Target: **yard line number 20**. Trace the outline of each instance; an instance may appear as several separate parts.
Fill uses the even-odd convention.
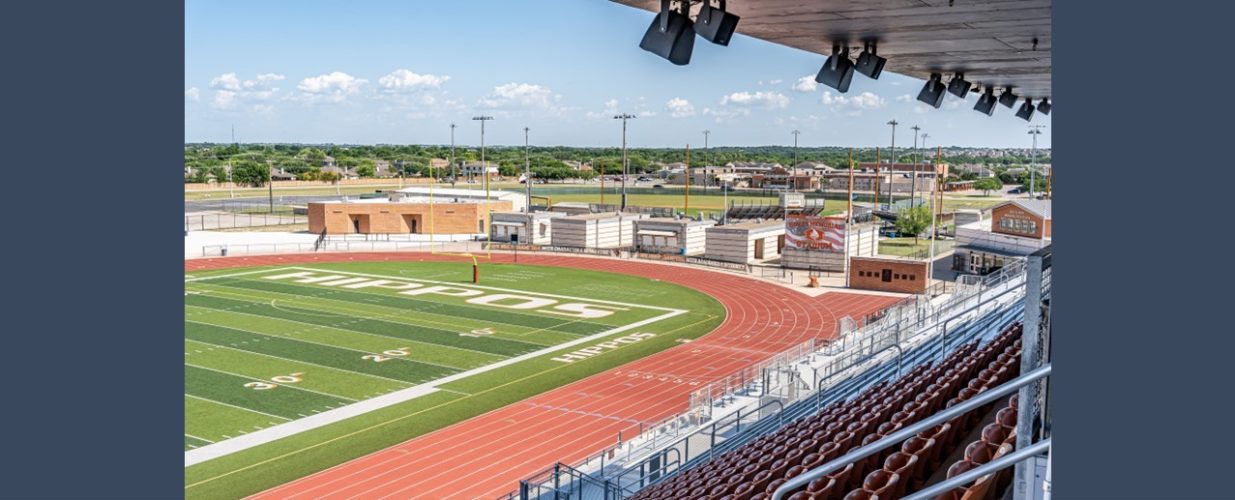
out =
[[[383,351],[380,355],[376,354],[365,355],[360,358],[378,363],[400,357],[404,357],[410,354],[410,347],[400,347],[400,348]]]
[[[274,389],[281,384],[295,384],[303,381],[303,371],[291,374],[272,377],[269,382],[261,381],[249,382],[244,384],[244,387],[256,390],[269,390]]]

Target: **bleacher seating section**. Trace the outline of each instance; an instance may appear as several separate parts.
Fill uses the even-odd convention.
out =
[[[800,419],[711,460],[641,490],[631,498],[643,500],[692,498],[696,499],[757,500],[770,498],[772,492],[787,480],[863,446],[1016,377],[1020,373],[1020,323],[1011,325],[983,347],[977,340],[957,348],[939,365],[921,364],[896,380],[875,384],[850,400],[833,403],[815,414]],[[905,439],[899,447],[893,446],[810,483],[803,489],[792,493],[791,500],[845,499],[895,499],[922,488],[991,412],[995,402]],[[981,429],[981,438],[966,445],[963,459],[947,467],[949,478],[1010,452],[1015,444],[1016,399],[1013,395],[996,415],[995,421]],[[983,477],[967,487],[948,492],[946,499],[988,500],[1010,480],[1005,473]]]

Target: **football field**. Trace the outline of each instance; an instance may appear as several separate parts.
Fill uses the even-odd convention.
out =
[[[270,455],[286,462],[285,450],[292,441],[309,447],[329,438],[336,454],[312,455],[323,467],[420,434],[674,345],[678,340],[700,336],[721,322],[724,309],[704,294],[656,280],[576,269],[481,263],[481,282],[472,284],[470,262],[359,262],[211,271],[185,275],[185,407],[186,495],[218,478],[257,469],[267,472],[250,487],[224,489],[232,493],[247,494],[322,467],[272,463]],[[404,431],[356,440],[352,448],[334,441],[339,426],[358,427],[357,420],[380,426],[399,419],[397,409],[433,408],[438,418],[418,422]],[[528,379],[521,390],[489,391],[508,382]]]

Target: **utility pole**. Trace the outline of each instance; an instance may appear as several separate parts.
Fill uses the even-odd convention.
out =
[[[919,126],[915,125],[911,128],[914,132],[914,165],[911,174],[911,207],[915,206],[916,200],[916,184],[917,172],[920,161],[918,146],[918,134],[920,130]]]
[[[853,151],[850,147],[848,154],[848,164],[849,170],[847,196],[847,203],[844,250],[845,278],[846,287],[850,287],[850,256],[849,235],[852,229],[853,223],[853,166]]]
[[[454,188],[457,177],[455,150],[455,143],[454,132],[457,124],[452,123],[450,124],[451,134],[451,147],[450,158],[452,177],[451,187]]]
[[[1034,193],[1036,185],[1036,179],[1035,175],[1036,171],[1036,160],[1037,156],[1036,149],[1036,144],[1038,136],[1042,134],[1041,129],[1045,127],[1042,125],[1031,125],[1028,133],[1032,136],[1032,151],[1030,172],[1031,174],[1029,189],[1030,198],[1034,200],[1035,196]]]
[[[894,119],[886,123],[892,127],[892,137],[890,158],[890,170],[888,187],[889,191],[888,196],[888,210],[891,211],[893,206],[894,201],[892,179],[895,175],[895,165],[897,161],[895,149],[896,126],[900,124]]]
[[[233,168],[232,159],[233,155],[229,155],[228,158],[227,180],[229,185],[229,197],[233,199],[235,198],[234,191],[234,181],[232,173]],[[236,145],[234,130],[234,123],[231,126],[231,141],[233,145]]]
[[[627,206],[626,179],[628,175],[627,142],[626,134],[627,128],[627,120],[636,118],[634,114],[622,113],[612,118],[622,120],[622,174],[620,210],[624,212]]]
[[[684,215],[689,218],[689,194],[691,178],[690,167],[690,147],[687,143],[685,152],[686,170],[684,196]]]
[[[481,156],[480,167],[482,174],[487,201],[489,198],[489,179],[486,160],[485,162],[485,144],[484,140],[485,126],[485,122],[488,121],[493,120],[493,116],[477,116],[472,118],[472,119],[481,123]]]
[[[705,195],[707,191],[709,173],[708,171],[709,161],[708,137],[710,133],[710,130],[704,130],[703,133],[705,137],[705,147],[703,163],[704,173],[703,180],[704,178],[703,186]]]
[[[794,191],[796,191],[796,168],[799,162],[798,159],[798,138],[800,131],[795,129],[791,132],[794,136],[794,148],[793,163],[791,179],[790,181],[794,187]]]
[[[530,169],[530,157],[529,140],[528,140],[530,128],[525,126],[525,170],[526,198],[525,213],[531,213],[532,193],[532,175]]]

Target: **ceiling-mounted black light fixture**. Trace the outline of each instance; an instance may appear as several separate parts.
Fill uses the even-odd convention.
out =
[[[966,81],[962,72],[956,72],[954,76],[950,81],[947,88],[948,92],[962,99],[966,97],[971,87],[970,82]]]
[[[661,10],[651,23],[640,44],[641,48],[668,60],[676,65],[684,65],[689,64],[696,32],[688,15],[689,4],[687,0],[678,0],[680,11],[671,9],[671,0],[661,0]]]
[[[864,41],[864,47],[863,51],[858,57],[855,68],[857,72],[873,79],[878,79],[888,59],[876,55],[877,49],[877,42],[873,40]]]
[[[985,93],[979,96],[978,100],[973,109],[988,116],[992,115],[995,106],[997,102],[997,98],[994,93],[994,87],[988,85]]]
[[[1004,92],[999,96],[998,102],[1008,108],[1012,108],[1018,99],[1018,98],[1013,92],[1010,86],[1005,88]]]
[[[942,75],[938,73],[931,73],[929,78],[924,85],[917,98],[917,100],[930,105],[935,108],[939,108],[942,104],[946,87],[941,81]]]
[[[711,0],[704,0],[694,25],[695,32],[704,39],[713,43],[724,46],[728,45],[739,21],[740,17],[726,11],[726,0],[719,0],[719,8],[711,8]]]
[[[1016,116],[1025,120],[1028,121],[1030,120],[1034,112],[1035,108],[1030,99],[1026,99],[1020,109],[1016,112]]]
[[[854,72],[854,64],[849,58],[849,48],[840,42],[834,42],[832,55],[827,60],[814,79],[818,82],[829,86],[843,93],[848,91]]]
[[[1050,114],[1051,105],[1047,98],[1042,98],[1037,106],[1037,111],[1045,116]]]

